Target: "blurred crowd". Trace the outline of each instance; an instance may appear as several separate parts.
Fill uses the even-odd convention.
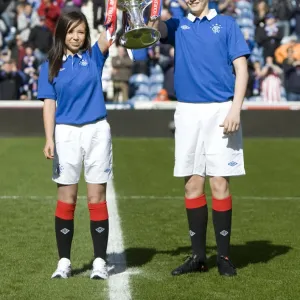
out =
[[[246,98],[251,101],[261,101],[269,103],[284,101],[300,101],[300,0],[210,0],[210,7],[216,9],[219,13],[231,16],[235,18],[241,29],[252,53],[248,61],[250,75]],[[40,63],[44,61],[51,46],[53,33],[57,19],[61,13],[73,10],[81,10],[87,17],[91,27],[94,40],[99,32],[105,30],[103,26],[105,18],[106,0],[0,0],[0,100],[35,100],[37,95],[37,82]],[[103,88],[107,102],[112,101],[120,102],[151,101],[163,101],[176,100],[173,84],[174,56],[174,50],[172,46],[158,43],[151,47],[132,51],[128,51],[116,42],[111,49],[109,58],[103,71]],[[188,9],[185,0],[164,0],[161,15],[162,20],[187,15]],[[122,27],[122,14],[118,12],[118,28]],[[123,33],[119,31],[118,36]]]

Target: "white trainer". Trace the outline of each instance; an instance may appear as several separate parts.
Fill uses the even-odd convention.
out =
[[[71,276],[71,263],[69,259],[65,258],[61,258],[58,263],[56,271],[55,271],[51,277],[52,278],[61,278],[66,279]]]
[[[92,272],[90,276],[91,279],[103,279],[103,280],[108,278],[108,273],[106,263],[102,258],[96,258],[93,263],[93,268]]]

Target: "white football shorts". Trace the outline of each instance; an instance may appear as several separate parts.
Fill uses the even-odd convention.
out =
[[[71,125],[57,124],[55,130],[55,154],[53,164],[53,174],[52,179],[57,183],[66,185],[79,183],[82,167],[82,162],[84,165],[84,174],[86,183],[99,184],[108,182],[113,177],[112,166],[112,146],[110,126],[106,119],[104,119],[94,123],[82,125],[81,126]]]
[[[186,103],[178,102],[174,116],[175,130],[175,158],[174,177],[184,177],[193,175],[208,176],[219,176],[224,177],[245,175],[243,152],[242,129],[240,128],[236,133],[228,135],[224,134],[221,125],[225,119],[231,107],[232,101],[221,103]]]

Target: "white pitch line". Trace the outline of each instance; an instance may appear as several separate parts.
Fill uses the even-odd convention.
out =
[[[300,200],[300,197],[287,197],[289,196],[284,197],[266,196],[237,196],[233,195],[234,200],[235,199],[254,200],[260,200],[264,201],[275,200]],[[170,200],[175,199],[173,200],[183,199],[183,196],[156,196],[152,195],[146,196],[141,196],[135,195],[137,196],[119,196],[119,198],[124,199],[131,199],[154,200]]]
[[[132,300],[130,288],[129,281],[130,272],[126,272],[126,258],[123,244],[123,240],[120,217],[119,218],[116,195],[113,183],[113,181],[110,181],[107,186],[107,199],[109,215],[109,237],[107,253],[108,253],[108,263],[110,267],[109,271],[110,275],[108,280],[109,290],[109,300]]]
[[[233,195],[234,200],[235,199],[250,200],[267,201],[272,200],[278,201],[276,200],[300,200],[300,196],[281,196],[283,197],[277,196],[237,196]],[[151,195],[147,196],[141,195],[134,195],[130,196],[119,196],[117,197],[121,199],[146,200],[178,200],[183,199],[183,196],[157,196]],[[51,196],[34,196],[26,195],[22,196],[18,195],[0,195],[0,200],[9,200],[7,199],[18,200],[26,199],[33,200],[56,200],[56,196],[55,195]],[[78,196],[78,199],[86,199],[86,196]]]

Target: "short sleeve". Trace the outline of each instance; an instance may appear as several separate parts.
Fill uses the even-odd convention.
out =
[[[53,86],[49,81],[48,76],[49,64],[50,63],[46,62],[41,65],[40,72],[38,80],[38,94],[37,98],[40,100],[49,99],[57,100],[57,98],[55,90]]]
[[[92,48],[92,52],[91,59],[96,62],[97,68],[101,70],[102,71],[104,64],[108,56],[109,52],[107,50],[107,52],[104,56],[100,49],[97,41],[93,46]]]
[[[238,25],[234,20],[229,30],[228,40],[229,58],[232,63],[235,59],[236,59],[244,55],[247,59],[249,57],[251,53],[248,45],[245,40],[245,39]]]
[[[170,18],[169,20],[165,21],[166,27],[167,25],[168,34],[166,39],[161,39],[162,44],[163,43],[167,43],[170,44],[174,46],[175,44],[175,35],[176,31],[179,26],[180,20],[175,18]]]

